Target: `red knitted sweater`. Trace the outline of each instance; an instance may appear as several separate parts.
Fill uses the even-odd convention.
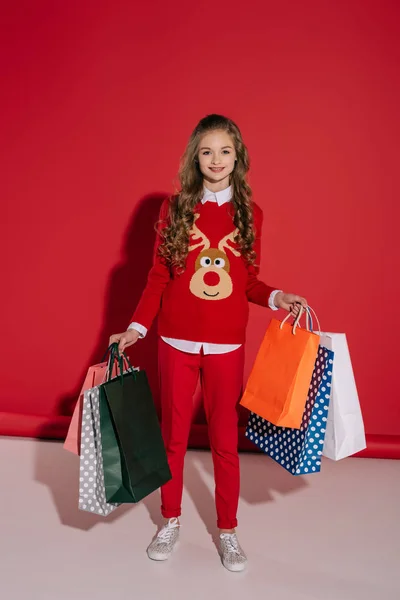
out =
[[[218,344],[240,344],[244,342],[249,309],[248,301],[267,307],[270,294],[275,289],[258,280],[262,220],[263,216],[260,208],[254,203],[254,222],[256,237],[254,247],[257,257],[255,266],[248,266],[233,239],[235,235],[235,226],[233,222],[233,204],[229,202],[220,207],[215,203],[208,202],[204,204],[199,203],[195,209],[195,222],[190,235],[189,252],[184,273],[180,274],[166,266],[157,251],[162,238],[157,235],[154,253],[154,262],[148,276],[147,284],[131,321],[140,323],[149,329],[155,317],[159,313],[158,330],[159,336],[192,341],[205,341]],[[165,221],[168,215],[168,199],[161,206],[160,220]]]

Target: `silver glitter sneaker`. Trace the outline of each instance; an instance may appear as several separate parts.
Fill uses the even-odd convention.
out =
[[[168,522],[158,533],[155,539],[151,543],[147,549],[147,553],[150,559],[158,561],[168,560],[179,538],[179,533],[180,525],[177,518],[171,518]]]
[[[236,533],[220,533],[220,553],[223,565],[227,569],[231,571],[243,571],[247,564],[247,558],[237,539]]]

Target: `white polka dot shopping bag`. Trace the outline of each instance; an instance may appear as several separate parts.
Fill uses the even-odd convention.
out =
[[[83,402],[80,457],[79,500],[79,509],[103,516],[110,514],[120,504],[107,502],[105,496],[105,491],[100,422],[99,387],[94,387],[84,392]]]
[[[334,359],[334,353],[330,350],[321,346],[319,348],[301,424],[300,429],[281,427],[275,425],[251,412],[245,434],[254,444],[292,474],[297,475],[319,472],[321,468],[321,460],[326,432],[331,391],[332,371]]]

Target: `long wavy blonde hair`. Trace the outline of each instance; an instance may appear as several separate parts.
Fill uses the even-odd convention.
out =
[[[212,114],[202,118],[193,131],[181,160],[178,177],[182,189],[170,199],[169,212],[166,222],[157,224],[157,229],[163,239],[159,247],[159,254],[170,267],[176,267],[181,273],[185,268],[186,259],[188,254],[189,234],[194,222],[194,208],[201,200],[203,193],[203,176],[200,170],[198,160],[199,145],[203,135],[211,131],[222,130],[230,135],[234,145],[237,160],[233,171],[230,175],[230,183],[232,190],[233,221],[239,232],[235,239],[241,250],[242,255],[250,265],[254,263],[256,257],[253,247],[255,237],[253,221],[253,214],[252,191],[246,180],[246,175],[249,169],[249,156],[238,126],[229,118],[216,114]]]

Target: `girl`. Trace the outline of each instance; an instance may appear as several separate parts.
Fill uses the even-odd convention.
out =
[[[202,119],[193,131],[181,162],[180,176],[181,192],[162,204],[157,232],[153,266],[150,271],[147,284],[127,331],[110,337],[110,343],[119,343],[120,352],[144,337],[158,313],[160,387],[161,391],[162,432],[172,476],[171,480],[161,488],[162,514],[166,522],[146,551],[152,560],[165,560],[169,557],[179,537],[184,461],[192,418],[192,399],[200,375],[214,468],[217,522],[222,563],[230,571],[242,571],[248,562],[236,536],[239,489],[238,427],[237,407],[242,392],[245,332],[248,319],[248,301],[276,310],[282,308],[297,316],[301,305],[307,306],[304,298],[272,288],[258,279],[261,242],[262,211],[252,200],[251,190],[246,180],[249,164],[248,152],[238,127],[233,121],[223,116],[212,114]]]

